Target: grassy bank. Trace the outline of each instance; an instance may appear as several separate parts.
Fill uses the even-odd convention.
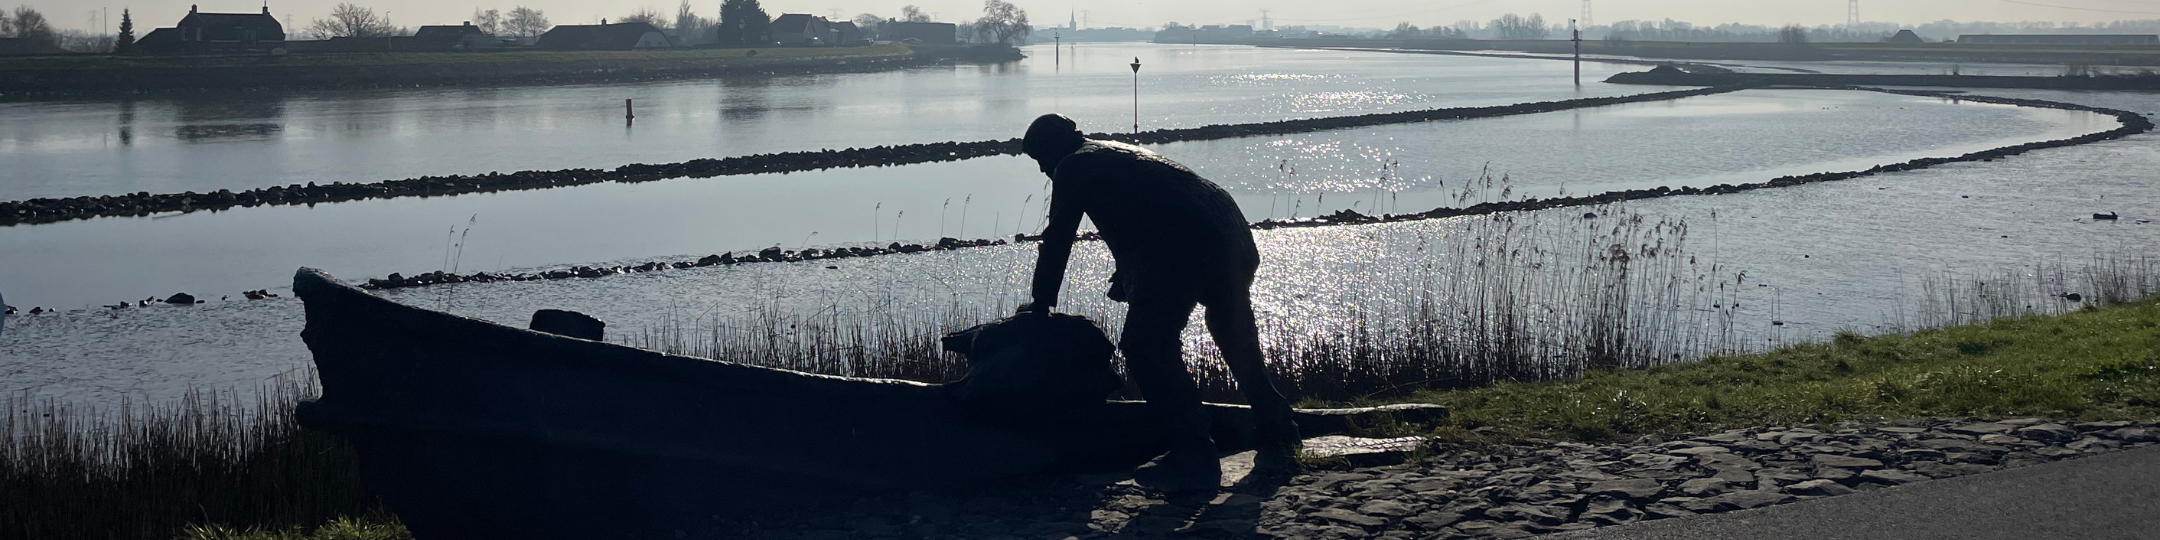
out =
[[[2028,315],[1978,324],[1875,337],[1840,334],[1832,343],[1801,345],[1758,355],[1709,358],[1693,364],[1591,373],[1578,381],[1554,383],[1504,383],[1481,389],[1423,393],[1412,400],[1448,405],[1454,417],[1440,431],[1449,438],[1542,437],[1597,441],[1657,433],[1678,433],[1763,425],[1805,425],[1898,418],[1958,416],[2012,417],[2037,416],[2098,420],[2160,417],[2160,302],[2145,300],[2108,308],[2093,307],[2057,316]]]
[[[706,76],[742,73],[836,71],[867,69],[912,62],[916,54],[904,44],[882,44],[873,46],[836,48],[698,49],[630,51],[523,51],[452,53],[345,53],[226,56],[57,56],[0,58],[0,95],[25,96],[248,89],[344,88],[426,85],[573,83]]]

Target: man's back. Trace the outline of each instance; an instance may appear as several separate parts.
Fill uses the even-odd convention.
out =
[[[1246,219],[1228,192],[1188,169],[1141,148],[1116,142],[1090,141],[1057,165],[1052,212],[1077,210],[1088,214],[1122,268],[1140,271],[1201,271],[1250,270],[1258,265],[1258,256]]]

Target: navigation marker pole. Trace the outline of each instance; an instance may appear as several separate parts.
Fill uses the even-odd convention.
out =
[[[1139,94],[1137,74],[1142,65],[1136,56],[1130,66],[1133,72],[1133,93],[1134,97],[1133,104],[1133,133],[1137,135],[1139,132]]]
[[[633,99],[626,99],[625,101],[626,121],[634,121],[635,117],[633,103]]]
[[[1581,76],[1581,67],[1582,41],[1581,30],[1576,21],[1571,18],[1570,23],[1573,32],[1574,58],[1574,80],[1575,86],[1582,87]]]

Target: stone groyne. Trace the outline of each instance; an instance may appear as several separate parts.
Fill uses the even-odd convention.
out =
[[[1990,161],[2044,149],[2066,147],[2117,139],[2151,131],[2155,127],[2147,117],[2133,112],[2041,100],[1957,95],[1935,92],[1858,88],[1849,89],[2030,107],[2083,111],[2113,116],[2122,124],[2115,129],[2065,139],[2033,142],[1948,157],[1921,158],[1897,164],[1881,165],[1860,171],[1830,172],[1781,177],[1758,183],[1716,185],[1707,187],[1658,188],[1616,191],[1584,196],[1490,202],[1459,208],[1442,207],[1420,213],[1368,215],[1349,210],[1312,218],[1267,220],[1252,224],[1253,229],[1265,230],[1399,222],[1588,206],[1685,195],[1715,195],[1859,178],[1880,174],[1918,170],[1952,163]],[[448,283],[574,279],[697,267],[774,262],[797,262],[951,250],[1041,240],[1041,236],[1022,235],[1006,240],[944,238],[934,244],[894,244],[881,248],[856,247],[794,251],[769,248],[757,253],[738,256],[732,253],[711,255],[693,260],[648,262],[644,264],[596,267],[584,266],[529,273],[480,273],[465,275],[435,272],[368,280],[362,287],[372,289],[393,289]],[[1093,231],[1081,235],[1082,240],[1098,239]]]
[[[127,217],[179,212],[214,211],[240,207],[314,204],[357,200],[438,196],[565,187],[610,182],[641,182],[668,179],[812,171],[836,168],[895,166],[1021,154],[1019,139],[997,141],[947,142],[762,154],[664,164],[632,164],[611,169],[574,169],[425,177],[367,183],[299,184],[233,191],[132,194],[33,199],[0,203],[0,226],[48,223],[102,217]],[[1266,136],[1407,123],[1499,117],[1668,100],[1732,92],[1744,87],[1715,87],[1614,97],[1590,98],[1484,107],[1445,108],[1414,111],[1158,130],[1132,134],[1095,134],[1095,138],[1145,144]]]
[[[1668,67],[1661,67],[1648,71],[1617,74],[1607,79],[1607,83],[1673,86],[1727,86],[1731,85],[1832,87],[1839,86],[1866,86],[1982,88],[2066,90],[2141,91],[2160,90],[2160,75],[2122,75],[2038,77],[2028,76],[1839,74],[1807,73],[1743,73],[1713,70],[1699,70],[1691,71]]]

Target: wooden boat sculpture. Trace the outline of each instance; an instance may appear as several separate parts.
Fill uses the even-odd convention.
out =
[[[365,482],[422,538],[621,537],[626,529],[667,530],[675,523],[811,499],[845,499],[865,491],[976,483],[1046,473],[1108,471],[1140,465],[1166,448],[1138,403],[1113,401],[1020,419],[972,410],[950,397],[940,385],[819,375],[679,356],[520,329],[399,304],[350,286],[318,270],[301,269],[293,287],[306,306],[304,338],[319,370],[323,394],[298,410],[303,425],[340,434],[355,444]],[[1300,410],[1298,420],[1308,436],[1345,433],[1378,415],[1433,416],[1437,409]],[[1248,448],[1249,416],[1243,407],[1213,404],[1218,443],[1227,453]]]

